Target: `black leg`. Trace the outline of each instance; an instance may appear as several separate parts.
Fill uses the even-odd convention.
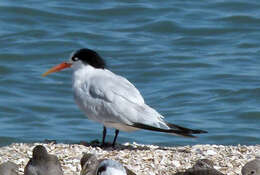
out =
[[[114,147],[116,142],[117,137],[119,133],[119,130],[116,129],[115,131],[115,135],[112,146]]]
[[[104,125],[103,129],[103,133],[102,144],[103,147],[105,145],[105,141],[106,133],[106,127]]]

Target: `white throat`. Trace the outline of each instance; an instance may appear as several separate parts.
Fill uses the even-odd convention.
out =
[[[74,84],[75,82],[76,81],[86,81],[88,78],[89,77],[93,74],[93,71],[95,71],[95,68],[89,65],[84,64],[80,61],[76,61],[78,62],[73,63],[72,67],[73,71],[73,77],[72,75],[73,79],[72,77]]]

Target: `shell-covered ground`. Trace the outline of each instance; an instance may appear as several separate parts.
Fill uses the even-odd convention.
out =
[[[214,168],[225,174],[232,175],[241,174],[241,168],[249,161],[260,155],[260,145],[252,146],[241,146],[205,145],[184,146],[172,147],[162,147],[151,145],[142,145],[134,143],[132,144],[126,143],[122,145],[118,145],[114,148],[107,148],[103,149],[99,147],[85,146],[77,144],[55,144],[51,143],[47,144],[39,143],[30,144],[18,143],[3,147],[0,147],[0,163],[10,161],[19,165],[19,174],[22,175],[26,164],[32,155],[32,151],[35,146],[40,144],[46,147],[49,153],[57,155],[61,163],[65,175],[79,175],[81,169],[80,164],[80,160],[84,152],[85,153],[94,153],[100,158],[108,158],[116,160],[120,162],[139,175],[172,175],[177,172],[185,170],[192,167],[196,160],[205,158],[214,161]]]

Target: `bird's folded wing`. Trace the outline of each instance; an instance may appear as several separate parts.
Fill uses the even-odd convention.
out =
[[[114,101],[117,96],[119,96],[127,101],[137,104],[141,104],[140,105],[144,104],[144,100],[140,93],[136,87],[123,77],[116,75],[111,72],[110,76],[96,76],[91,80],[96,82],[91,83],[89,90],[92,97],[94,97],[102,99],[110,102]]]
[[[135,123],[141,123],[145,125],[167,129],[169,128],[162,119],[163,117],[156,111],[144,103],[143,98],[138,90],[126,79],[122,77],[114,75],[117,77],[110,76],[108,77],[101,76],[95,79],[96,82],[91,84],[89,88],[89,93],[92,97],[96,99],[100,99],[103,109],[102,112],[107,112],[107,114],[103,114],[106,121],[114,122],[118,122],[132,126],[131,125]]]

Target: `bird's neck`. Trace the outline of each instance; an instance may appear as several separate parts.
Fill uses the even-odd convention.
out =
[[[77,84],[79,85],[80,84],[85,82],[89,80],[91,76],[93,76],[95,73],[96,69],[89,65],[80,65],[75,68],[73,68],[73,74],[72,78],[74,86]]]

